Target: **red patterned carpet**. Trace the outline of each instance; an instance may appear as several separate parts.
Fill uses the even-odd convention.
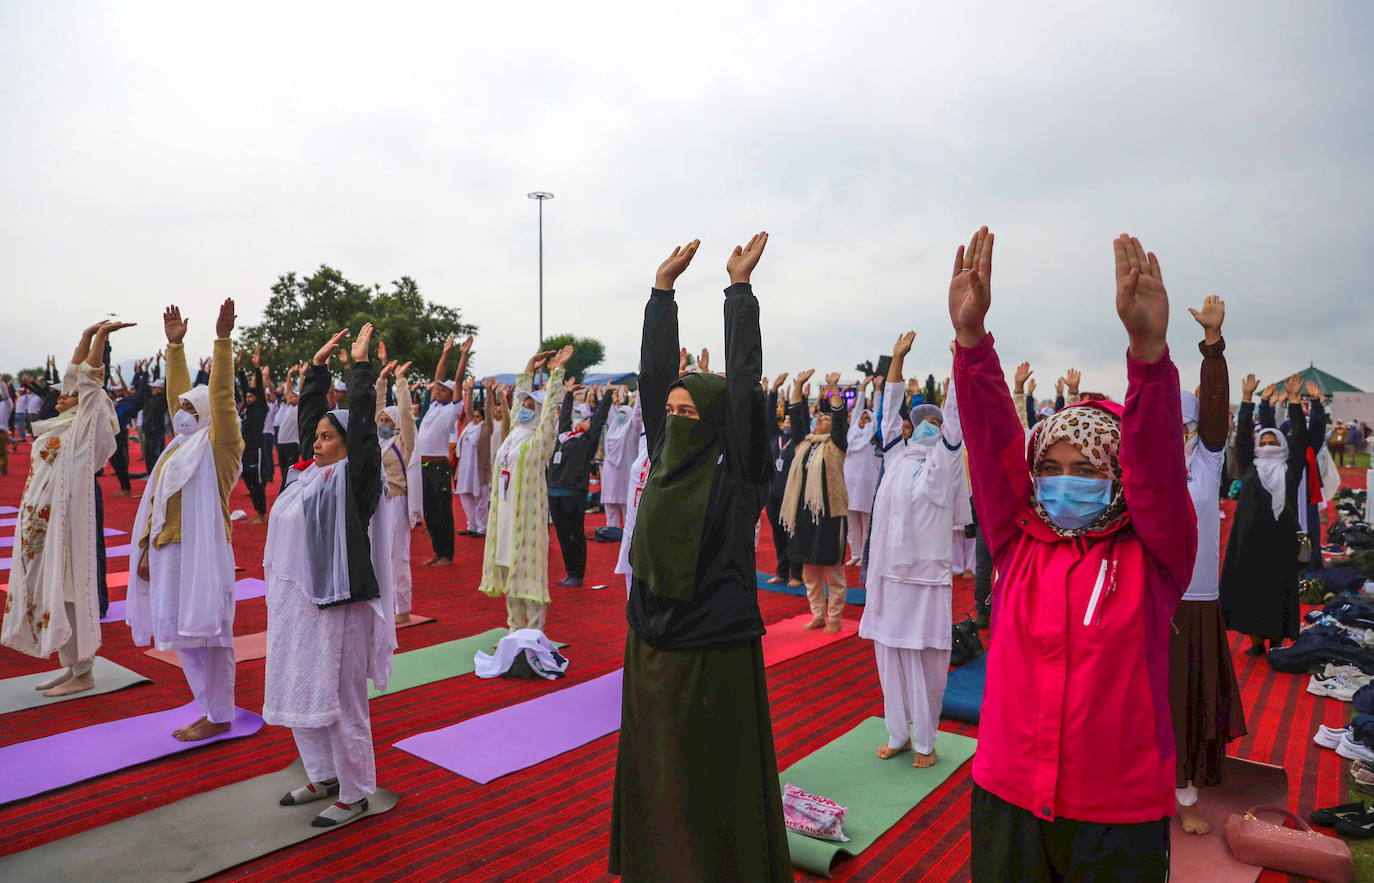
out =
[[[543,764],[479,786],[390,746],[404,738],[605,674],[619,667],[625,635],[623,581],[611,573],[617,547],[591,543],[587,585],[610,583],[608,590],[554,588],[548,633],[568,645],[569,675],[563,683],[457,678],[381,698],[371,703],[379,783],[403,794],[399,807],[385,815],[255,860],[221,875],[223,879],[278,880],[289,877],[379,881],[452,879],[585,881],[611,878],[605,873],[615,736],[607,736]],[[0,808],[0,854],[12,853],[283,767],[295,756],[289,731],[269,726],[254,737],[201,748]],[[1284,765],[1292,783],[1289,807],[1304,817],[1315,806],[1341,802],[1344,761],[1309,740],[1318,724],[1342,725],[1346,706],[1305,693],[1305,677],[1276,674],[1262,660],[1236,655],[1251,734],[1232,747],[1236,756]],[[779,764],[784,768],[882,710],[876,674],[868,642],[852,637],[767,669]],[[968,880],[967,764],[864,853],[837,866],[836,880]],[[191,699],[180,670],[142,655],[122,623],[105,625],[102,655],[152,678],[155,683],[57,705],[11,713],[0,718],[0,746],[74,728],[178,706]],[[459,537],[457,563],[448,569],[415,568],[415,610],[437,621],[398,632],[401,651],[470,635],[505,623],[503,605],[476,592],[482,542]],[[233,537],[242,576],[260,576],[266,525],[237,525]],[[257,712],[261,708],[264,662],[257,659],[238,666],[237,704]],[[768,624],[805,612],[804,598],[761,591],[760,604]],[[107,526],[129,529],[137,499],[114,497],[116,483],[104,477]],[[27,465],[27,444],[0,481],[0,504],[17,506]],[[0,678],[50,670],[56,665],[0,649]],[[265,603],[257,598],[239,603],[235,631],[240,634],[266,629]],[[955,617],[967,616],[972,607],[971,580],[960,579],[955,586]],[[413,535],[413,560],[429,558],[428,540],[419,529]],[[760,569],[772,568],[766,525],[760,549]],[[976,727],[946,723],[944,729],[976,736]],[[251,510],[241,484],[232,506]],[[554,544],[552,578],[563,576]],[[127,569],[127,559],[111,559],[111,572]]]

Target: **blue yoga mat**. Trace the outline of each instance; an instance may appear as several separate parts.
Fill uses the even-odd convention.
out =
[[[987,653],[985,653],[976,659],[950,672],[943,698],[942,718],[977,724],[979,720],[985,685]]]
[[[805,597],[806,593],[805,586],[789,587],[786,582],[771,584],[767,582],[774,575],[762,572],[756,572],[756,583],[758,589]],[[866,601],[866,588],[848,587],[846,594],[846,604],[864,605]]]

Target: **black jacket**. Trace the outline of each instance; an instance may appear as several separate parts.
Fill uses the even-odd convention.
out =
[[[722,456],[710,493],[698,555],[696,587],[689,602],[656,595],[637,577],[633,578],[627,609],[628,623],[644,641],[661,650],[690,649],[731,646],[758,639],[765,632],[757,600],[754,529],[774,475],[769,448],[771,419],[761,387],[762,353],[758,303],[749,284],[734,284],[725,291],[726,420]],[[665,439],[665,409],[669,388],[676,379],[679,348],[677,308],[671,291],[654,290],[646,307],[641,351],[640,392],[644,424],[653,463],[660,456]],[[653,529],[640,521],[641,529]]]
[[[381,452],[376,433],[375,414],[375,388],[377,375],[369,362],[355,362],[348,383],[349,423],[345,439],[348,452],[348,484],[346,494],[347,512],[345,516],[350,590],[350,598],[342,603],[370,600],[380,597],[379,586],[372,565],[368,525],[379,504],[382,492]],[[328,411],[327,394],[333,381],[327,367],[312,364],[305,373],[298,402],[298,417],[302,451],[313,450],[318,422]]]
[[[612,398],[611,394],[603,394],[590,422],[590,427],[585,433],[557,442],[546,470],[547,487],[585,491],[588,489],[590,468],[600,442],[601,435],[607,419]],[[572,430],[573,397],[565,394],[560,407],[560,416],[557,431],[559,436]]]
[[[246,449],[258,449],[262,447],[265,422],[269,409],[261,382],[260,375],[239,371],[238,376],[241,391],[244,395],[245,406],[241,418],[241,432]],[[256,402],[248,405],[246,397],[247,392],[255,395]]]
[[[770,444],[770,452],[775,468],[769,491],[771,497],[780,501],[784,495],[787,479],[795,452],[797,439],[794,433],[786,432],[776,426],[776,422],[773,418],[776,413],[779,393],[775,390],[769,393],[768,405],[770,418],[769,429],[771,435]],[[803,429],[802,438],[807,433]]]

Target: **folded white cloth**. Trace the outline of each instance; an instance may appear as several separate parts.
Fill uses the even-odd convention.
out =
[[[532,670],[545,679],[554,679],[565,675],[568,662],[549,639],[539,629],[522,629],[510,633],[498,642],[494,655],[479,651],[475,654],[474,663],[477,676],[483,678],[496,678],[507,672],[521,653]]]

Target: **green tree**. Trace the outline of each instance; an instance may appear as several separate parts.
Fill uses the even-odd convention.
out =
[[[590,338],[579,338],[568,333],[546,337],[541,346],[543,351],[556,350],[568,345],[573,345],[573,354],[566,366],[565,373],[567,377],[581,379],[587,369],[599,364],[604,360],[605,348],[600,341]]]
[[[450,334],[460,336],[475,333],[476,326],[462,322],[460,310],[430,302],[421,296],[418,284],[407,275],[391,283],[391,290],[352,282],[335,269],[323,264],[312,274],[302,278],[293,272],[279,277],[260,323],[242,328],[238,336],[238,345],[247,351],[260,347],[264,364],[270,365],[279,379],[289,365],[307,361],[332,334],[345,326],[355,333],[368,321],[374,323],[374,340],[385,341],[390,357],[402,361],[414,360],[414,376],[427,376],[437,362],[445,340]],[[450,370],[456,367],[456,355],[450,359]]]

